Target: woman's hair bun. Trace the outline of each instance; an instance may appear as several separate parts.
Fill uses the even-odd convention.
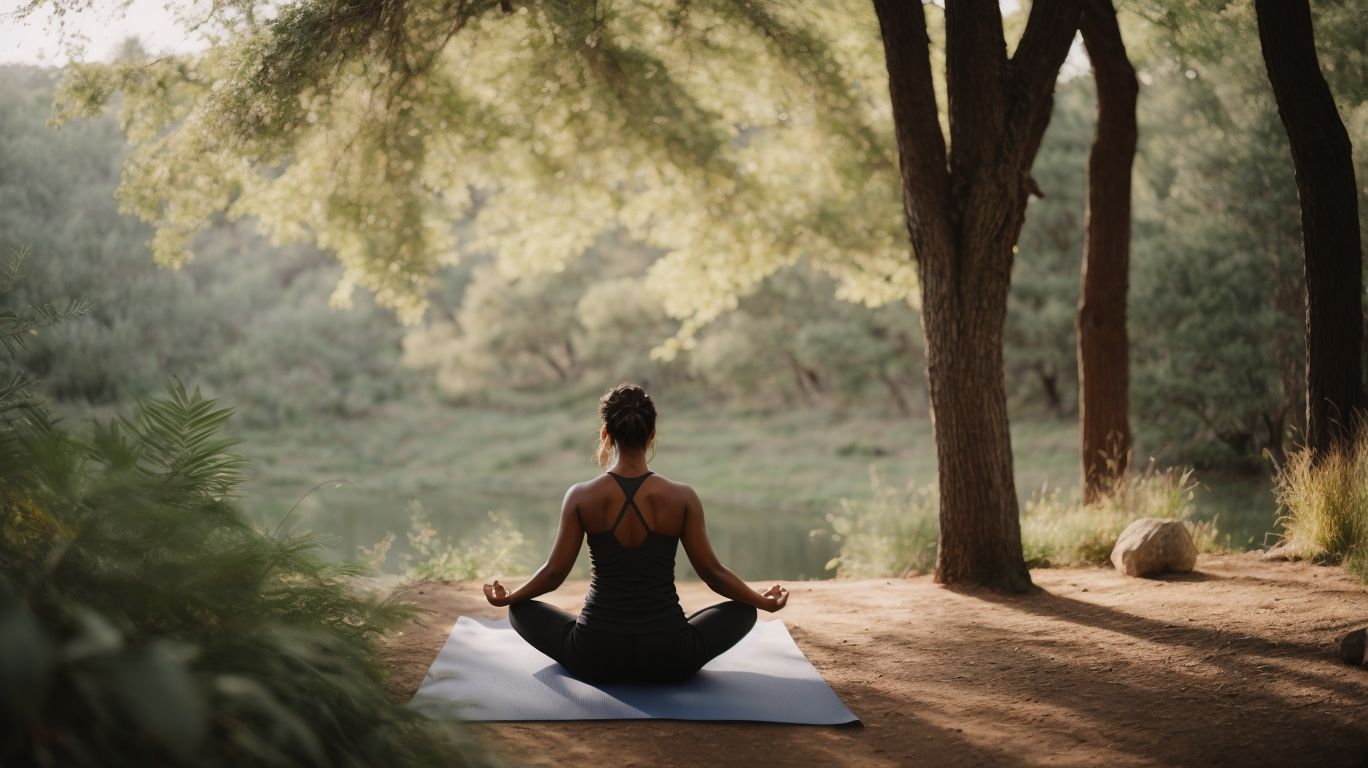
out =
[[[608,390],[599,400],[599,415],[612,443],[621,450],[643,450],[649,442],[655,430],[656,410],[650,395],[637,384],[623,383]]]

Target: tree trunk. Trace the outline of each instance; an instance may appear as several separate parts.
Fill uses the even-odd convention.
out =
[[[1098,109],[1096,130],[1089,159],[1087,229],[1077,321],[1077,349],[1083,485],[1085,501],[1092,502],[1109,491],[1126,470],[1131,444],[1128,409],[1129,352],[1126,319],[1131,213],[1132,168],[1137,144],[1136,104],[1139,85],[1124,46],[1111,0],[1088,0],[1080,21],[1083,40],[1093,67]]]
[[[1022,554],[1006,402],[1002,343],[1013,250],[1023,222],[1028,190],[1035,185],[1027,174],[1048,120],[1055,79],[1076,29],[1079,7],[1069,0],[1035,0],[1015,57],[1008,61],[997,0],[957,0],[946,5],[946,50],[949,123],[953,155],[947,155],[934,93],[924,12],[920,0],[875,0],[884,46],[909,235],[918,264],[932,416],[937,451],[940,500],[940,537],[936,578],[940,583],[977,585],[1017,593],[1033,587]]]
[[[1006,401],[1002,345],[1008,279],[1004,273],[995,280],[977,279],[974,304],[967,305],[951,283],[923,278],[923,324],[927,338],[928,374],[939,480],[940,508],[940,533],[936,579],[942,583],[968,582],[1008,591],[1026,591],[1032,584],[1023,559]],[[994,258],[1010,259],[1010,244]]]
[[[1362,255],[1351,144],[1316,57],[1311,15],[1308,0],[1255,0],[1259,33],[1266,69],[1290,143],[1301,209],[1304,253],[1306,352],[1306,445],[1320,457],[1336,444],[1351,439],[1357,426],[1354,418],[1364,405],[1361,354],[1363,327],[1362,298]]]

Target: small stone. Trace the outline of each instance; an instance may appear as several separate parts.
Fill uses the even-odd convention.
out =
[[[1283,542],[1263,552],[1260,556],[1263,560],[1270,561],[1292,561],[1298,559],[1298,550],[1289,542]]]
[[[1185,524],[1181,521],[1152,518],[1142,518],[1131,523],[1122,533],[1113,549],[1110,559],[1117,570],[1128,576],[1150,576],[1168,572],[1190,572],[1194,568],[1197,554],[1196,547]]]
[[[1368,629],[1360,628],[1346,634],[1342,639],[1339,646],[1339,656],[1346,664],[1359,665],[1365,661],[1365,650],[1368,645]]]

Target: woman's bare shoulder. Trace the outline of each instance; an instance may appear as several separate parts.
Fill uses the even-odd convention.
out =
[[[695,490],[686,483],[672,480],[662,475],[656,474],[652,476],[659,481],[657,488],[654,492],[682,502],[688,502],[697,498]]]

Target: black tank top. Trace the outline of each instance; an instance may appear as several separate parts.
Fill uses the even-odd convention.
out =
[[[622,489],[626,499],[612,526],[606,530],[587,534],[592,566],[591,583],[577,623],[591,629],[622,634],[641,634],[664,631],[684,625],[686,621],[675,589],[674,569],[678,538],[653,532],[634,500],[635,493],[652,472],[637,477],[625,478],[609,472]],[[646,530],[646,539],[637,547],[627,547],[616,538],[615,531],[630,507]]]

